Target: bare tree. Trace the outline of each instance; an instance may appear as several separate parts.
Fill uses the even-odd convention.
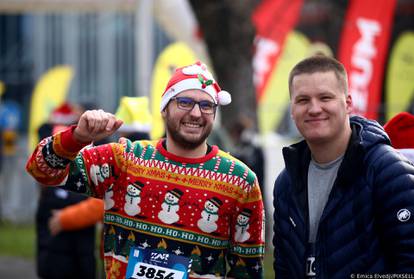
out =
[[[256,98],[255,89],[253,83],[253,70],[252,66],[253,46],[253,42],[255,34],[255,30],[251,20],[251,14],[257,3],[257,0],[245,0],[241,1],[229,0],[210,0],[206,1],[194,0],[189,0],[197,18],[211,58],[211,62],[215,72],[217,80],[222,88],[231,93],[232,97],[232,104],[222,108],[222,120],[224,127],[228,130],[231,126],[236,118],[242,115],[247,115],[257,123],[256,106]]]

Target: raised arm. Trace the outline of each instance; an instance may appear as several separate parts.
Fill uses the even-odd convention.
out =
[[[38,145],[30,157],[26,165],[26,170],[39,182],[45,185],[62,185],[67,178],[69,171],[69,165],[75,158],[78,154],[80,150],[93,141],[98,141],[113,134],[122,124],[122,121],[117,119],[113,114],[105,112],[102,110],[93,110],[83,113],[77,125],[69,128],[50,137],[43,139]]]
[[[102,200],[93,198],[89,198],[76,204],[71,205],[64,208],[60,210],[55,210],[49,220],[49,228],[52,234],[55,235],[62,231],[66,231],[77,230],[85,228],[94,225],[98,222],[103,220],[104,208],[104,204]]]

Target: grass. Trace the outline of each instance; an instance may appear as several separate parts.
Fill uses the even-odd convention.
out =
[[[264,278],[267,279],[271,279],[275,278],[273,267],[273,250],[268,248],[267,248],[265,253],[264,264]]]
[[[27,259],[34,260],[35,254],[35,229],[34,225],[17,225],[8,223],[0,222],[0,256],[13,256]],[[273,265],[273,253],[271,249],[266,249],[265,261],[264,262],[265,274],[264,278],[269,279],[274,278]]]
[[[7,256],[14,256],[23,258],[28,259],[34,259],[35,255],[35,230],[34,225],[18,225],[0,222],[0,255]]]

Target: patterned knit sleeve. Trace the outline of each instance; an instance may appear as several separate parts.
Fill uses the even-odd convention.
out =
[[[238,201],[233,217],[231,229],[232,237],[230,254],[228,256],[228,261],[230,265],[229,277],[240,278],[263,278],[263,263],[265,240],[265,232],[264,207],[260,188],[255,174],[248,169],[248,174],[246,178],[250,186],[243,191],[243,194]]]
[[[26,164],[26,169],[40,184],[51,186],[61,186],[65,189],[79,193],[83,193],[100,198],[102,198],[105,191],[104,186],[109,187],[109,175],[109,171],[114,168],[110,164],[116,161],[113,157],[113,144],[108,144],[100,146],[87,148],[87,144],[80,144],[74,140],[73,135],[74,126],[69,128],[50,137],[43,139],[38,145]]]

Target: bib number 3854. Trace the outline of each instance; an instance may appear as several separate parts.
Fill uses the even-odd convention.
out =
[[[153,265],[141,262],[138,262],[135,266],[132,278],[137,279],[179,279],[183,278],[184,274],[184,272],[177,270],[167,268]]]

